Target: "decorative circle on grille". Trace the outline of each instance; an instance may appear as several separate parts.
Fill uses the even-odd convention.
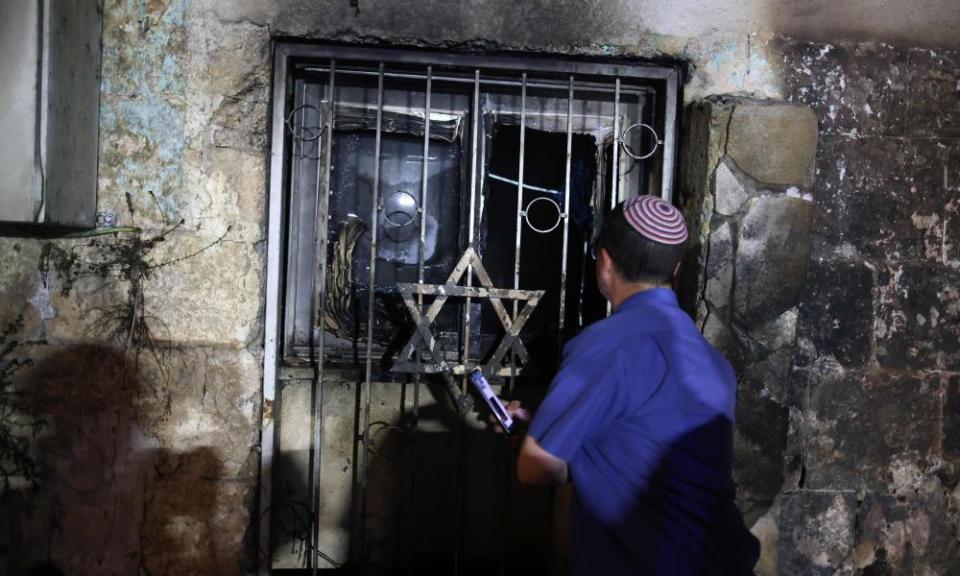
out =
[[[287,117],[285,122],[288,130],[294,138],[303,142],[315,141],[323,134],[325,126],[321,126],[322,113],[320,109],[312,105],[302,105],[291,110]],[[316,125],[307,125],[306,119],[310,116],[315,116],[309,111],[315,111],[316,121]],[[299,112],[303,125],[299,129],[294,125],[294,121]]]
[[[627,127],[622,133],[619,141],[625,154],[634,159],[641,160],[648,158],[654,155],[663,142],[653,127],[644,123],[636,123]],[[647,153],[640,155],[636,154],[631,146],[627,144],[627,138],[630,131],[637,128],[647,129],[651,133],[654,143],[652,149]]]
[[[538,233],[545,234],[551,232],[558,227],[560,223],[565,216],[557,202],[550,198],[545,196],[541,196],[533,199],[528,203],[526,207],[521,213],[527,225],[534,231]],[[552,225],[548,227],[538,227],[531,222],[530,217],[530,213],[532,208],[536,203],[544,201],[551,205],[555,208],[557,214],[556,219]]]

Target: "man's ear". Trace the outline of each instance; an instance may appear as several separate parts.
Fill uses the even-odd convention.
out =
[[[613,263],[611,257],[607,251],[604,247],[600,247],[597,252],[598,269],[606,270],[611,267]]]

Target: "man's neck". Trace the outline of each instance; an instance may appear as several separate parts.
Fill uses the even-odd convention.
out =
[[[612,309],[615,310],[620,306],[620,304],[635,294],[657,288],[670,288],[670,285],[665,285],[636,282],[623,282],[614,288],[610,301]]]

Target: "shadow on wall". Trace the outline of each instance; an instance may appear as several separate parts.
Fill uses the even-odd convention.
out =
[[[319,550],[312,545],[308,477],[303,471],[309,460],[302,454],[287,452],[277,460],[272,513],[273,559],[288,567],[307,567],[310,554],[315,554],[321,567],[341,569],[330,573],[397,574],[451,573],[458,564],[460,574],[545,574],[550,552],[550,491],[519,486],[513,466],[514,456],[506,439],[474,421],[478,414],[471,412],[462,428],[445,384],[427,379],[420,398],[437,400],[421,404],[416,425],[410,414],[373,412],[365,504],[360,486],[362,413],[354,386],[328,386],[325,390],[325,408],[356,406],[350,433],[338,437],[356,439],[348,459],[328,444],[322,458]],[[395,382],[375,396],[391,405],[400,404],[400,384]]]
[[[235,564],[237,542],[222,542],[217,524],[218,491],[224,468],[214,449],[204,446],[183,453],[161,449],[157,440],[146,433],[145,428],[168,416],[168,403],[144,385],[144,374],[128,363],[124,354],[108,347],[87,345],[54,349],[38,358],[26,381],[36,412],[46,419],[46,430],[36,441],[43,471],[37,494],[23,496],[22,508],[16,516],[8,515],[11,531],[19,531],[23,558],[7,557],[7,574],[240,574],[244,568]]]

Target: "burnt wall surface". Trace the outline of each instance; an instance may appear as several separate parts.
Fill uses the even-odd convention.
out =
[[[262,2],[251,0],[104,0],[98,199],[102,225],[124,227],[114,235],[53,241],[0,237],[0,326],[21,315],[17,353],[35,361],[14,376],[45,426],[33,441],[41,467],[35,492],[19,489],[0,506],[0,569],[15,575],[44,560],[67,574],[248,574],[254,567],[259,427],[273,407],[261,405],[266,177],[272,37],[415,46],[538,51],[543,54],[672,58],[690,65],[683,93],[688,101],[722,93],[789,100],[817,111],[819,135],[813,183],[812,251],[799,294],[795,360],[782,359],[790,334],[790,303],[774,303],[781,324],[771,374],[796,364],[791,377],[769,376],[751,384],[759,396],[769,385],[778,391],[763,407],[773,415],[770,444],[755,442],[765,472],[760,477],[756,528],[764,537],[763,574],[948,574],[956,572],[956,459],[960,455],[957,255],[955,246],[959,156],[958,53],[869,44],[829,45],[786,40],[774,34],[786,28],[760,1],[728,13],[718,2],[695,2],[654,9],[647,2],[390,2]],[[936,24],[937,33],[926,38],[914,18],[897,32],[904,46],[940,44],[958,15],[948,7],[939,12],[911,11],[911,17]],[[726,166],[745,187],[743,210],[760,203],[765,189]],[[795,198],[775,179],[777,203],[801,206]],[[812,2],[803,27],[820,31]],[[745,319],[735,307],[756,302],[733,298],[730,319]],[[885,24],[853,35],[866,38],[883,32]],[[751,423],[758,439],[767,420]]]
[[[782,54],[785,98],[811,106],[819,117],[820,138],[813,195],[815,206],[812,251],[798,322],[787,468],[780,520],[780,573],[911,574],[952,574],[960,571],[957,530],[960,526],[958,480],[957,371],[960,366],[960,258],[956,245],[960,148],[960,53],[902,48],[886,45],[822,45],[778,43],[775,49]]]

